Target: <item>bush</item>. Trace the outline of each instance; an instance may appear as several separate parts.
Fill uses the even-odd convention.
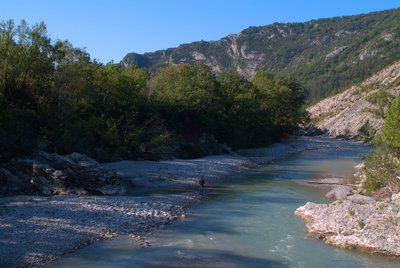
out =
[[[357,136],[358,140],[369,143],[370,142],[372,141],[376,133],[376,131],[371,125],[369,122],[369,120],[367,120],[359,130]]]
[[[400,191],[400,179],[397,178],[400,176],[400,166],[397,158],[392,155],[389,150],[383,148],[379,148],[373,152],[368,155],[365,162],[365,169],[366,179],[363,186],[366,191],[369,192],[385,187],[389,187],[393,191]]]
[[[393,192],[400,192],[400,161],[399,157],[400,149],[400,100],[398,97],[389,107],[386,116],[385,122],[381,130],[381,134],[374,141],[376,145],[376,150],[368,155],[365,164],[365,169],[366,179],[363,185],[366,191],[373,191],[383,187],[388,187]]]

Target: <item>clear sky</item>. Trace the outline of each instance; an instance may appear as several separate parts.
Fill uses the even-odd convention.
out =
[[[53,39],[69,40],[74,46],[84,48],[91,54],[92,58],[96,58],[105,63],[111,60],[118,62],[129,52],[143,53],[178,46],[179,44],[202,40],[216,40],[232,33],[237,33],[250,26],[268,25],[274,22],[301,22],[313,19],[365,13],[400,7],[400,0],[247,0],[0,0],[0,21],[13,19],[17,22],[24,18],[30,25],[43,21],[47,26],[49,36]]]

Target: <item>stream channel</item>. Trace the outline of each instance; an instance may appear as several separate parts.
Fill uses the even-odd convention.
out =
[[[305,184],[308,179],[335,176],[343,176],[351,180],[355,165],[362,161],[360,156],[367,154],[371,148],[346,141],[330,141],[338,144],[336,148],[306,151],[276,162],[264,165],[258,168],[234,175],[219,185],[207,185],[207,193],[202,202],[191,207],[185,219],[170,223],[167,228],[153,233],[148,239],[150,246],[139,246],[129,236],[125,235],[88,246],[50,264],[45,267],[304,267],[308,268],[317,267],[339,268],[344,267],[400,267],[398,258],[365,253],[355,250],[341,249],[326,245],[322,240],[308,239],[304,221],[294,216],[294,210],[308,201],[317,202],[330,202],[323,197],[328,189]]]

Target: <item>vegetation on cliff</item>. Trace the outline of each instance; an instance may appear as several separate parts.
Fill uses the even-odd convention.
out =
[[[371,142],[378,133],[384,123],[385,115],[389,105],[395,98],[400,96],[400,61],[397,61],[376,73],[361,83],[353,86],[340,93],[325,99],[307,109],[309,111],[311,120],[315,126],[321,129],[325,129],[329,135],[338,137],[346,137],[366,142]]]
[[[291,74],[310,90],[309,100],[313,102],[320,100],[332,94],[336,91],[362,81],[376,72],[400,59],[400,9],[391,10],[360,15],[314,20],[302,23],[276,23],[271,25],[256,27],[250,27],[237,34],[227,36],[217,41],[207,42],[203,41],[180,45],[179,47],[142,54],[132,53],[127,54],[122,61],[123,66],[134,65],[147,68],[153,71],[171,64],[203,62],[217,72],[235,70],[249,79],[260,69],[275,74]]]
[[[137,158],[158,159],[168,157],[193,157],[227,150],[226,145],[232,148],[248,147],[265,145],[296,129],[299,123],[306,119],[306,114],[302,108],[305,96],[303,87],[296,81],[290,78],[274,76],[263,72],[258,73],[251,82],[234,71],[216,75],[205,64],[169,66],[152,75],[147,70],[134,67],[125,68],[112,64],[104,65],[90,59],[90,55],[83,50],[74,47],[67,41],[53,41],[48,37],[44,23],[30,27],[24,22],[17,26],[11,21],[0,23],[0,161],[33,152],[38,149],[66,154],[77,151],[102,160]]]

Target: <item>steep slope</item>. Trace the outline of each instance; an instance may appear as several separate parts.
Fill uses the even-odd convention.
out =
[[[362,15],[315,20],[303,23],[275,24],[259,27],[251,27],[239,33],[227,36],[217,41],[206,42],[204,41],[181,45],[177,47],[144,54],[128,53],[121,62],[125,66],[134,65],[147,68],[153,71],[170,64],[203,62],[208,65],[216,72],[234,69],[249,79],[258,70],[264,70],[273,73],[291,74],[310,89],[310,99],[317,100],[329,95],[333,90],[344,87],[364,79],[387,66],[400,58],[400,8],[387,11],[379,12]]]
[[[332,136],[342,135],[355,136],[361,135],[360,131],[368,131],[373,135],[383,125],[383,118],[381,117],[392,95],[395,96],[400,96],[400,60],[390,66],[375,74],[360,84],[353,86],[341,93],[323,100],[320,102],[308,108],[312,119],[316,126],[322,129],[326,129]]]

